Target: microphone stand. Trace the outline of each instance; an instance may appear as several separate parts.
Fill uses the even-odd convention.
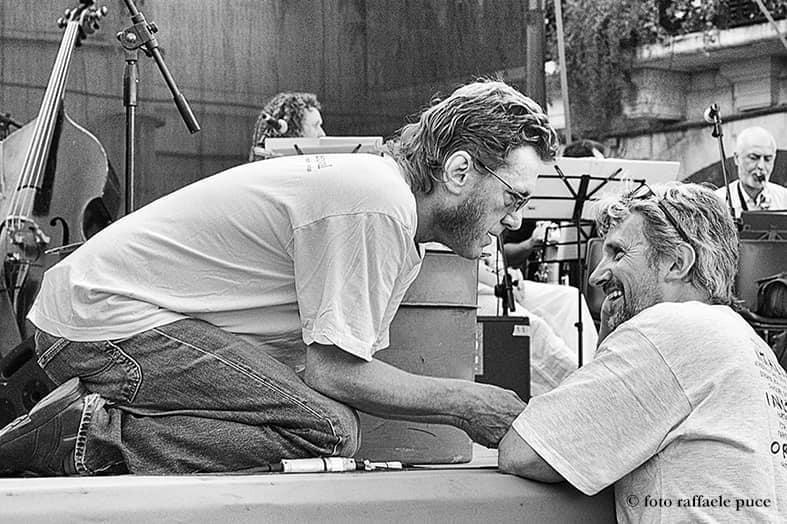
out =
[[[508,311],[515,312],[515,300],[513,294],[513,284],[511,275],[508,272],[508,267],[507,258],[505,254],[502,235],[498,235],[497,240],[498,250],[502,258],[503,273],[502,282],[495,285],[494,290],[495,296],[501,298],[502,304],[502,316],[508,316]]]
[[[138,74],[138,49],[141,48],[146,55],[154,59],[172,95],[177,108],[187,128],[192,135],[200,130],[200,126],[185,97],[179,90],[162,57],[157,39],[152,35],[159,30],[154,23],[148,23],[143,15],[137,8],[132,0],[124,0],[130,13],[133,25],[116,34],[117,38],[126,52],[126,67],[124,73],[124,105],[126,109],[126,163],[125,178],[126,190],[125,209],[126,215],[134,209],[134,139],[137,98]]]
[[[135,194],[134,172],[135,168],[135,131],[138,77],[138,53],[136,49],[131,51],[125,49],[126,63],[123,80],[123,98],[126,109],[126,127],[125,144],[126,148],[125,163],[125,215],[130,213],[134,210]]]
[[[722,122],[718,105],[714,103],[710,107],[709,115],[712,121],[713,127],[712,136],[718,139],[718,143],[720,155],[720,160],[724,185],[726,189],[726,199],[731,217],[736,220],[734,208],[732,202],[728,175],[726,165],[726,157],[724,149],[723,139]]]

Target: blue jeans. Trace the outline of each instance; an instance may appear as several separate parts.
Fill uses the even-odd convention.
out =
[[[358,416],[354,410],[323,395],[307,386],[293,370],[241,338],[205,322],[193,319],[185,319],[120,340],[88,342],[74,342],[37,330],[35,337],[39,364],[57,384],[77,375],[91,394],[86,401],[76,447],[76,470],[82,474],[130,472],[140,474],[162,474],[236,471],[279,462],[283,458],[354,455],[360,444]]]

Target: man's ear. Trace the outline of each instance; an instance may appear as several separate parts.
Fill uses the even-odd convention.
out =
[[[681,243],[677,250],[676,255],[671,262],[669,269],[665,277],[666,281],[686,280],[691,270],[694,266],[696,262],[696,254],[693,247],[692,247],[686,243]]]
[[[459,194],[468,186],[472,169],[472,157],[464,149],[453,153],[447,157],[444,163],[443,176],[444,186],[449,193]]]

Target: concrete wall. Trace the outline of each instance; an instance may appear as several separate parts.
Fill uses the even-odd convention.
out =
[[[721,183],[720,154],[717,139],[711,135],[712,126],[704,122],[703,113],[713,102],[719,105],[723,123],[723,137],[726,156],[732,157],[738,133],[746,127],[757,125],[770,130],[776,138],[778,149],[787,151],[787,50],[781,43],[773,26],[769,24],[759,24],[730,30],[686,35],[665,44],[653,44],[638,49],[629,104],[623,109],[630,123],[639,123],[637,132],[610,133],[609,142],[616,156],[633,159],[680,160],[679,179]],[[787,184],[787,160],[783,153],[778,155],[773,181]],[[787,19],[776,22],[781,33],[787,32]],[[735,179],[734,168],[730,174]]]
[[[686,129],[618,138],[614,143],[616,147],[616,156],[632,159],[677,160],[681,162],[678,179],[690,179],[696,182],[707,181],[717,185],[721,184],[720,154],[718,140],[711,135],[712,125],[701,127],[692,127]],[[787,186],[787,116],[787,112],[779,112],[766,115],[738,119],[724,123],[722,127],[725,152],[728,160],[732,157],[738,133],[745,128],[756,125],[763,127],[772,132],[777,142],[777,163],[771,180]],[[736,179],[734,167],[728,167],[731,179]]]

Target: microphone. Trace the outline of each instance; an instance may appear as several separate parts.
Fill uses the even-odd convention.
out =
[[[719,117],[720,116],[718,104],[714,103],[704,110],[703,116],[704,120],[709,123],[714,124]]]
[[[260,116],[263,120],[268,128],[277,132],[280,134],[284,134],[288,131],[288,126],[287,122],[283,119],[277,119],[267,113],[263,112]]]

